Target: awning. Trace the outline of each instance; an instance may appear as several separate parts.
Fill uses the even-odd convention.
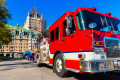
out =
[[[25,54],[31,54],[31,51],[25,51]]]

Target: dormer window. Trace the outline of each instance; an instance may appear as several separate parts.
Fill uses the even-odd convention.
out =
[[[37,16],[38,15],[34,14],[34,17],[37,18]]]

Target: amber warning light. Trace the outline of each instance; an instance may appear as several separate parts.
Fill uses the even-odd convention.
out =
[[[103,42],[101,41],[94,41],[94,46],[100,45],[98,46],[103,46]]]

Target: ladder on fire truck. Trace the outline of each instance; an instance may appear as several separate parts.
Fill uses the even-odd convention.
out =
[[[49,44],[48,43],[49,39],[48,41],[49,31],[49,26],[44,32],[41,37],[43,38],[40,40],[40,52],[37,56],[37,64],[40,65],[41,65],[41,63],[49,64]]]

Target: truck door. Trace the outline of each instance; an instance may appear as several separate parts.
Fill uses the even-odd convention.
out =
[[[63,28],[62,35],[62,40],[60,46],[61,49],[59,50],[62,50],[63,54],[64,53],[66,64],[66,68],[79,69],[79,61],[76,61],[76,56],[75,56],[78,50],[78,38],[76,30],[75,23],[73,17],[70,18],[72,18],[71,21],[71,25],[72,25],[70,29],[69,27],[70,33],[71,34],[68,33],[66,29],[67,29],[67,23],[66,18],[64,21],[62,25],[62,30]]]
[[[60,40],[61,42],[61,47],[59,47],[63,49],[61,49],[63,53],[64,52],[70,52],[71,53],[77,51],[78,46],[77,43],[78,42],[77,39],[77,34],[75,26],[74,18],[72,17],[70,17],[71,19],[68,24],[66,18],[62,24],[62,31],[63,29],[62,34],[62,40]],[[66,31],[68,31],[67,28],[68,30],[67,25],[71,25],[71,27],[69,27],[69,33]]]

